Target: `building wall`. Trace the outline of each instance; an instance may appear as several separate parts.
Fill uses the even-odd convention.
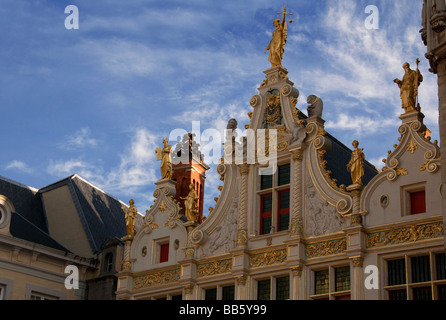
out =
[[[260,201],[263,191],[259,190],[261,165],[237,164],[220,164],[217,169],[222,178],[221,193],[214,209],[205,222],[199,225],[185,224],[179,219],[175,203],[171,201],[175,191],[174,182],[157,181],[156,201],[133,240],[126,243],[129,256],[124,259],[127,267],[117,274],[118,280],[117,299],[143,299],[172,298],[180,293],[183,299],[204,299],[211,288],[218,299],[222,298],[225,286],[233,286],[235,299],[259,299],[259,285],[269,285],[270,298],[275,299],[284,280],[290,293],[285,296],[290,299],[388,299],[393,289],[406,290],[406,297],[413,299],[415,290],[411,280],[412,257],[427,255],[433,271],[437,253],[444,253],[444,231],[440,196],[441,172],[439,146],[425,138],[422,113],[401,114],[400,142],[388,156],[385,167],[365,187],[360,185],[340,186],[328,170],[325,156],[332,148],[333,140],[328,137],[324,127],[324,120],[318,116],[306,119],[305,131],[296,144],[289,143],[290,134],[304,124],[296,121],[293,102],[299,95],[286,76],[286,69],[274,68],[265,71],[268,80],[274,78],[272,84],[259,89],[259,95],[250,100],[254,110],[249,127],[253,129],[261,129],[268,94],[274,89],[280,92],[283,123],[278,127],[277,165],[290,164],[290,179],[287,185],[273,187],[273,217],[277,215],[277,194],[284,189],[290,189],[289,218],[288,230],[277,232],[278,218],[273,218],[271,232],[262,233],[260,227]],[[388,286],[389,261],[402,258],[406,263],[406,285]],[[426,212],[414,215],[407,214],[406,199],[412,191],[425,190],[426,198]],[[446,284],[446,279],[437,281],[433,272],[431,280],[422,284],[431,288],[433,297],[438,299],[437,288]],[[169,260],[165,262],[158,261],[159,243],[170,242]],[[367,289],[366,284],[368,266],[375,267],[377,288]],[[336,273],[341,280],[342,272],[350,272],[345,278],[349,285],[336,289]],[[316,283],[329,284],[327,292],[316,292]]]
[[[2,298],[10,300],[27,300],[31,299],[31,294],[35,294],[42,295],[48,298],[55,299],[71,300],[84,299],[85,295],[86,284],[85,280],[89,275],[89,269],[95,266],[88,259],[82,260],[70,254],[35,244],[19,239],[11,237],[0,236],[0,284],[7,294]],[[65,273],[65,268],[69,265],[73,265],[77,267],[79,271],[79,290],[72,289],[68,290],[65,286],[65,280],[71,273]]]
[[[85,257],[93,257],[90,245],[79,217],[79,214],[76,208],[67,185],[63,185],[58,188],[42,193],[43,202],[48,222],[49,234],[68,249],[73,252]]]

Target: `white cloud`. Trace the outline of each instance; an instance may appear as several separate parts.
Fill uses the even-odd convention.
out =
[[[5,170],[16,170],[25,173],[32,173],[33,171],[34,170],[27,165],[27,164],[22,161],[17,160],[13,160],[12,162],[7,165],[6,164]]]
[[[67,137],[65,141],[61,144],[62,148],[70,150],[75,149],[77,149],[89,147],[96,147],[98,144],[98,140],[95,139],[91,137],[91,130],[87,127],[86,127],[79,129],[76,133],[71,136]]]
[[[158,164],[155,157],[155,147],[161,144],[157,136],[145,129],[135,129],[129,139],[130,141],[129,146],[120,152],[120,162],[118,166],[108,169],[103,167],[102,162],[84,158],[65,160],[51,160],[47,168],[48,173],[59,178],[63,178],[73,174],[77,174],[104,190],[108,192],[130,197],[138,195],[139,197],[149,200],[153,198],[145,192],[148,185],[157,180],[155,168]]]

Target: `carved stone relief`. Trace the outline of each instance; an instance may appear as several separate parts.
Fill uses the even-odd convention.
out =
[[[333,233],[340,231],[344,228],[346,223],[342,216],[336,212],[336,208],[332,206],[324,199],[320,196],[310,178],[307,183],[307,190],[306,205],[307,209],[306,216],[306,235],[307,237],[323,235]]]
[[[209,235],[208,239],[202,248],[204,256],[208,256],[226,253],[236,247],[237,242],[238,216],[239,212],[238,207],[238,196],[233,198],[233,202],[229,210],[213,232]],[[238,192],[234,193],[238,195]]]

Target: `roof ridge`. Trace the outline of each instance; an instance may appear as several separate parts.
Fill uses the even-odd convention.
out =
[[[26,185],[11,179],[5,177],[0,175],[0,179],[5,181],[7,182],[23,188],[28,189],[36,193],[40,190],[39,189]]]

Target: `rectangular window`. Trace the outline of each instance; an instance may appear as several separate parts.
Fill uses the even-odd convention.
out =
[[[257,300],[270,300],[271,283],[269,278],[266,280],[262,280],[257,282]]]
[[[325,270],[316,271],[314,272],[315,282],[315,290],[314,290],[316,295],[329,293],[329,270],[327,269]]]
[[[391,260],[387,262],[388,268],[388,285],[390,286],[404,284],[406,283],[406,272],[405,259],[400,259],[396,260]]]
[[[290,184],[290,164],[286,164],[278,167],[278,186],[282,186],[285,185]]]
[[[273,185],[273,176],[271,175],[261,175],[261,190],[264,190],[271,189]]]
[[[214,288],[210,289],[206,289],[205,292],[205,300],[217,300],[217,288]]]
[[[403,290],[390,290],[389,293],[389,300],[394,300],[398,301],[407,300],[407,293],[405,289],[401,289]]]
[[[227,286],[222,288],[222,300],[226,301],[230,301],[235,299],[235,287],[233,286]]]
[[[59,298],[57,297],[48,295],[33,291],[30,296],[30,300],[59,300]]]
[[[336,290],[337,292],[350,290],[350,268],[348,265],[347,267],[337,268],[335,270],[335,284]]]
[[[439,286],[438,287],[438,300],[446,300],[446,285],[441,285]]]
[[[431,280],[430,263],[430,259],[429,255],[425,256],[413,257],[411,259],[412,279],[412,283],[426,282]]]
[[[432,291],[430,286],[428,287],[418,287],[413,289],[413,300],[432,300]]]
[[[434,300],[432,299],[440,300],[445,299],[445,289],[446,283],[444,277],[444,253],[437,253],[429,252],[425,255],[421,256],[409,256],[404,258],[387,261],[387,281],[388,285],[385,287],[389,300]]]
[[[289,284],[290,280],[289,276],[285,277],[276,278],[276,300],[285,300],[289,299]]]
[[[0,300],[4,300],[5,298],[5,287],[4,285],[0,285]]]
[[[272,196],[273,195],[270,194],[266,195],[262,195],[261,198],[261,215],[260,220],[261,218],[260,234],[268,234],[271,232],[272,218]]]
[[[440,253],[442,254],[437,254],[435,255],[436,267],[436,271],[437,277],[436,275],[436,280],[445,280],[446,278],[446,270],[445,257],[445,253]]]
[[[165,243],[167,244],[161,244],[160,247],[160,263],[167,262],[169,258],[169,243]]]
[[[171,296],[171,300],[182,300],[182,294],[178,294],[180,295],[175,295]]]
[[[289,216],[290,198],[290,194],[289,190],[284,190],[286,191],[281,191],[279,194],[279,198],[278,219],[278,231],[281,231],[288,230],[289,226]]]
[[[426,211],[426,198],[425,189],[421,191],[415,192],[411,192],[410,195],[410,205],[411,211],[410,209],[410,214],[414,215],[416,214],[425,213]]]

